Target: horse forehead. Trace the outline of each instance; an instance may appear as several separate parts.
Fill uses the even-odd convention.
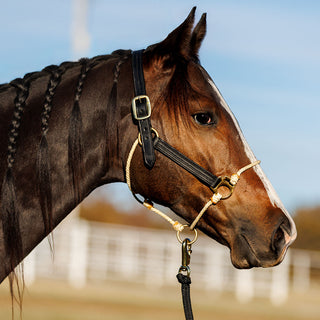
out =
[[[201,95],[207,98],[216,100],[216,95],[208,79],[211,79],[209,75],[203,67],[199,64],[193,63],[189,63],[188,66],[188,75],[189,81],[193,89]]]

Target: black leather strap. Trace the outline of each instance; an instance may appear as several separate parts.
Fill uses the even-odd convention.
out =
[[[134,120],[137,122],[140,132],[145,166],[149,169],[153,168],[156,159],[155,154],[155,149],[183,168],[197,178],[202,183],[212,189],[216,187],[221,181],[221,179],[203,168],[170,145],[158,137],[152,138],[152,128],[150,120],[151,108],[149,99],[146,95],[145,84],[143,70],[142,58],[143,50],[139,51],[133,51],[132,56],[132,62],[135,96],[132,107],[133,115]]]
[[[183,305],[185,317],[186,320],[194,320],[192,306],[191,302],[190,289],[191,280],[190,276],[181,274],[182,273],[178,273],[176,277],[177,277],[178,281],[181,285],[181,290]]]
[[[158,151],[183,168],[194,176],[202,183],[212,189],[216,187],[220,183],[221,179],[203,168],[199,165],[181,153],[176,149],[167,143],[159,137],[154,137],[154,148]]]
[[[142,147],[145,166],[149,169],[152,169],[156,160],[155,155],[152,138],[150,115],[150,105],[148,108],[148,98],[135,99],[134,108],[133,112],[135,121],[137,121],[141,138]],[[132,56],[132,65],[134,85],[135,97],[141,96],[145,96],[146,94],[145,84],[143,71],[142,56],[144,50],[140,50],[138,51],[133,51]]]
[[[144,51],[145,50],[138,50],[132,52],[132,59],[133,77],[135,94],[136,96],[141,95],[145,95],[146,93],[144,77],[143,70],[142,55]]]

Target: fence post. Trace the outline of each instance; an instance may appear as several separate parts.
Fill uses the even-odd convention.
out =
[[[87,222],[75,219],[70,224],[70,256],[68,278],[70,284],[75,287],[79,288],[85,286],[87,277],[87,264],[88,244],[89,226]]]
[[[27,286],[32,284],[35,280],[36,276],[36,262],[35,260],[36,250],[34,250],[24,259],[23,264],[24,262],[24,279]]]
[[[280,305],[286,301],[288,297],[289,287],[289,270],[290,252],[288,252],[285,260],[278,266],[273,268],[272,271],[272,278],[270,294],[270,298],[271,302],[275,305]]]
[[[164,246],[161,238],[155,237],[155,238],[147,242],[146,253],[146,259],[145,264],[146,262],[145,277],[145,282],[147,286],[154,287],[156,286],[161,287],[164,282],[164,268],[165,270],[164,261]]]
[[[166,264],[164,270],[164,279],[166,283],[170,285],[170,284],[175,283],[176,279],[175,277],[180,266],[181,262],[181,246],[175,238],[170,236],[170,237],[166,238],[165,246],[164,246],[166,250],[165,251],[166,256],[165,258]]]
[[[224,283],[225,282],[224,277],[224,267],[225,255],[224,248],[220,248],[216,246],[205,247],[205,259],[204,263],[205,271],[206,281],[205,285],[207,290],[212,290],[223,291]]]
[[[293,266],[293,287],[294,291],[301,293],[305,292],[309,289],[310,285],[310,272],[311,260],[310,255],[308,252],[300,250],[295,250],[294,249],[292,262]]]
[[[136,267],[138,263],[137,259],[138,253],[138,247],[137,243],[139,243],[139,239],[137,240],[138,236],[139,237],[138,233],[134,234],[129,228],[127,230],[121,231],[122,233],[117,241],[119,242],[119,261],[116,263],[119,263],[119,270],[122,276],[128,279],[132,279],[132,278],[136,273]]]
[[[236,289],[236,295],[237,299],[241,302],[247,302],[251,300],[254,296],[254,285],[253,274],[252,270],[233,270],[235,271],[236,281],[236,286],[235,291]]]

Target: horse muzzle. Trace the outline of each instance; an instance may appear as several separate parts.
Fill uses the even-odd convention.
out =
[[[231,261],[236,268],[242,269],[246,269],[254,267],[272,267],[280,264],[283,260],[289,247],[296,238],[296,234],[295,227],[292,227],[292,224],[287,217],[283,216],[282,217],[279,222],[274,226],[272,233],[262,229],[255,229],[252,225],[252,223],[246,222],[240,227],[240,232],[235,235],[229,244],[230,248]]]

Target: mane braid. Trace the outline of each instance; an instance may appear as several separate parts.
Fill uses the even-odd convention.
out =
[[[37,156],[37,174],[39,190],[39,198],[42,216],[45,229],[45,234],[49,234],[53,230],[52,205],[52,194],[50,172],[50,168],[47,138],[47,134],[49,127],[49,120],[52,107],[52,103],[56,89],[60,83],[62,74],[64,73],[65,69],[64,67],[50,66],[44,69],[44,70],[51,74],[45,95],[45,99],[41,116],[41,129],[42,133]],[[49,243],[52,250],[53,248],[53,239],[49,237]]]
[[[64,62],[57,66],[53,65],[45,68],[41,71],[26,74],[22,79],[18,78],[9,83],[0,84],[0,95],[14,88],[16,92],[12,119],[8,134],[7,167],[1,187],[0,202],[4,246],[8,261],[5,265],[9,280],[12,303],[12,318],[14,318],[14,308],[13,301],[17,302],[20,308],[20,317],[22,313],[22,302],[24,287],[23,262],[16,268],[23,257],[23,250],[21,233],[19,223],[19,214],[16,196],[16,190],[13,170],[17,151],[21,122],[29,92],[30,84],[35,80],[50,74],[49,82],[46,90],[41,118],[41,138],[39,144],[37,158],[37,174],[40,204],[46,233],[50,232],[53,228],[52,213],[52,196],[47,135],[49,128],[49,121],[55,92],[65,71],[82,65],[76,88],[74,103],[70,119],[68,143],[69,167],[76,197],[75,202],[79,202],[81,192],[79,184],[83,171],[82,154],[82,123],[79,103],[81,96],[84,82],[88,72],[91,68],[112,58],[128,56],[129,50],[118,50],[109,55],[96,56],[90,59],[82,59],[77,62]],[[112,101],[116,100],[117,90],[113,88],[112,93]],[[120,71],[118,67],[115,71],[115,78],[117,79]]]
[[[82,119],[80,107],[79,103],[81,96],[85,79],[86,79],[88,71],[90,70],[91,66],[88,62],[88,59],[81,59],[80,61],[82,65],[76,88],[75,94],[75,98],[73,107],[70,119],[69,129],[68,146],[68,156],[69,172],[71,176],[73,186],[75,203],[73,204],[77,205],[80,201],[81,197],[81,189],[80,182],[83,175],[83,154],[82,131]]]
[[[16,284],[18,297],[16,298],[21,310],[22,304],[22,298],[24,285],[23,280],[23,267],[21,267],[22,284],[21,285],[17,275],[14,271],[15,268],[23,258],[23,250],[21,233],[19,223],[19,219],[20,215],[17,207],[15,187],[13,172],[12,172],[15,161],[21,121],[25,107],[26,101],[29,94],[29,82],[24,79],[16,79],[9,84],[16,88],[16,97],[14,101],[14,109],[13,116],[8,135],[8,147],[7,162],[8,166],[4,178],[1,191],[1,215],[5,250],[10,264],[5,266],[7,273],[11,273],[9,277],[11,296],[14,300],[13,287],[15,281]]]
[[[115,65],[113,69],[113,73],[114,77],[113,80],[113,84],[109,95],[108,102],[107,106],[108,114],[118,115],[120,118],[120,113],[115,112],[117,105],[118,85],[118,81],[120,74],[120,66],[125,62],[128,57],[129,56],[124,56],[123,58],[118,61]],[[113,122],[117,120],[107,115],[106,118],[106,124],[105,129],[106,131],[105,136],[109,136],[109,141],[116,141],[117,137],[117,135],[115,131],[109,129],[113,127]],[[118,152],[117,147],[118,149],[117,144],[111,143],[110,142],[107,148],[107,149],[110,155],[115,154]],[[112,166],[112,162],[114,158],[115,157],[109,156],[105,158],[107,158],[109,162],[109,166]]]
[[[113,69],[114,78],[113,79],[113,85],[109,96],[107,110],[109,110],[109,107],[114,108],[118,107],[117,106],[117,94],[118,90],[117,89],[118,85],[118,81],[120,74],[120,66],[130,57],[127,55],[123,57],[115,64],[115,65]]]
[[[90,68],[91,68],[97,65],[102,62],[118,56],[121,57],[126,55],[130,52],[132,51],[128,50],[117,50],[113,52],[111,53],[113,54],[105,55],[99,55],[94,57],[90,59]],[[40,71],[29,73],[24,76],[24,80],[30,83],[35,80],[43,76],[46,76],[48,72],[48,69],[56,67],[57,66],[52,65],[52,66],[47,67]],[[78,60],[80,61],[73,62],[67,61],[60,64],[59,68],[63,68],[65,70],[73,68],[79,66],[79,64],[81,64],[83,59]],[[0,94],[12,88],[12,82],[10,83],[6,83],[0,84]]]

